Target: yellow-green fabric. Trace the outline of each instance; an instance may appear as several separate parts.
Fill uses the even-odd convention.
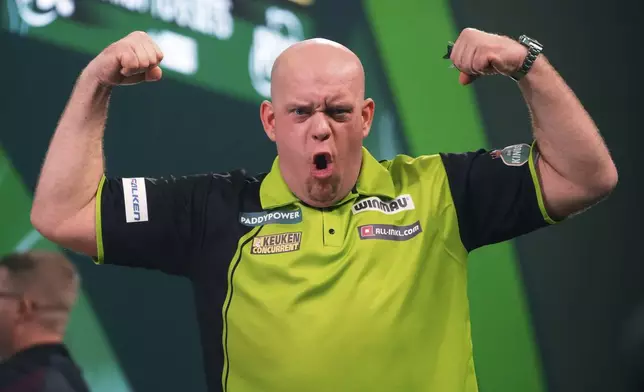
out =
[[[106,176],[104,174],[101,178],[99,183],[95,200],[95,228],[96,234],[97,254],[93,261],[97,264],[103,264],[104,258],[103,233],[102,235],[102,205],[101,207],[103,188],[106,180]]]
[[[223,309],[225,366],[222,378],[225,390],[233,392],[259,391],[256,380],[260,379],[264,391],[478,391],[473,363],[467,295],[466,251],[460,240],[457,217],[444,167],[438,155],[413,159],[404,155],[380,164],[364,149],[362,170],[356,187],[357,191],[333,208],[313,209],[300,202],[288,189],[278,170],[278,160],[262,183],[260,193],[263,208],[287,207],[302,209],[302,223],[264,225],[240,240],[262,241],[261,237],[286,233],[301,233],[300,250],[273,254],[251,254],[252,246],[240,246],[237,262],[230,263],[229,294]],[[384,199],[410,194],[415,208],[391,214],[375,211],[353,213],[351,200],[363,196],[380,196]],[[375,224],[408,226],[418,222],[422,232],[406,240],[361,239],[358,227]]]
[[[196,313],[200,328],[206,379],[210,391],[239,392],[339,391],[474,392],[478,390],[474,367],[467,290],[467,256],[472,250],[529,233],[549,224],[535,166],[534,145],[518,144],[498,150],[440,154],[413,158],[403,155],[380,163],[364,148],[361,172],[353,191],[331,208],[311,208],[292,194],[281,176],[278,158],[269,173],[250,178],[243,170],[168,178],[103,178],[97,197],[97,233],[98,253],[106,264],[145,268],[189,278],[194,288]]]
[[[538,202],[539,209],[541,212],[544,220],[550,224],[555,224],[559,222],[551,218],[545,206],[543,194],[539,176],[537,170],[537,165],[539,154],[537,145],[535,140],[532,144],[530,151],[529,163],[529,167],[531,175],[536,192],[535,192]]]

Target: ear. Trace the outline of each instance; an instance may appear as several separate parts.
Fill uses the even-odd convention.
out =
[[[260,118],[266,134],[271,141],[275,142],[275,114],[273,106],[271,102],[265,100],[261,103],[260,110]]]
[[[375,108],[375,103],[372,98],[367,98],[364,102],[361,113],[361,117],[363,134],[363,138],[365,138],[369,135],[374,116]]]

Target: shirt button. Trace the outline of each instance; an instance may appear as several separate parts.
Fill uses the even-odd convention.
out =
[[[332,236],[335,232],[335,230],[331,228],[330,230],[329,228],[329,232]]]

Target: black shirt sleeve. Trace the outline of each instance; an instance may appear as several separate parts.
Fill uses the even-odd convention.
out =
[[[166,273],[187,276],[192,268],[191,264],[202,245],[206,226],[223,225],[220,212],[235,198],[233,184],[239,175],[228,174],[209,174],[180,177],[158,178],[104,178],[100,184],[97,199],[97,224],[98,262],[159,270]]]
[[[489,151],[481,150],[459,154],[440,154],[445,167],[458,218],[461,239],[466,249],[470,251],[486,245],[500,242],[514,238],[555,222],[548,215],[544,207],[536,167],[538,153],[534,145],[520,144],[498,150]]]

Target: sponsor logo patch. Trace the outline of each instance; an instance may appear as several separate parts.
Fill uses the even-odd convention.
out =
[[[377,197],[370,197],[359,201],[352,206],[352,210],[353,214],[369,211],[377,211],[389,215],[398,213],[407,210],[414,210],[415,208],[413,201],[410,195],[406,194],[405,195],[401,195],[390,201],[383,201]]]
[[[296,224],[302,222],[302,212],[300,208],[296,210],[280,210],[256,212],[246,212],[240,213],[240,223],[246,226],[252,227],[269,224]]]
[[[503,148],[502,150],[496,150],[489,152],[493,159],[501,158],[504,164],[511,166],[521,166],[525,164],[528,160],[530,154],[531,146],[527,144],[518,144]]]
[[[302,236],[302,232],[288,232],[286,233],[275,234],[255,237],[252,242],[251,250],[251,254],[274,254],[298,251],[300,248]]]
[[[422,232],[422,229],[419,221],[407,226],[399,226],[383,224],[375,224],[359,226],[358,229],[360,238],[364,240],[369,239],[379,239],[397,241],[404,241],[412,238]]]
[[[147,198],[145,180],[144,178],[122,178],[125,205],[126,221],[128,223],[144,222],[148,221],[148,217]]]

